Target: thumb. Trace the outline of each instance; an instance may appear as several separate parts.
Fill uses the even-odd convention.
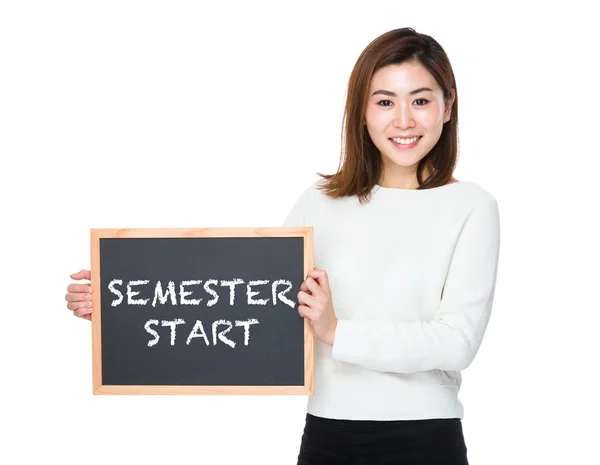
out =
[[[77,280],[85,279],[89,280],[91,279],[91,275],[90,270],[81,270],[80,272],[74,273],[70,275],[71,278]]]

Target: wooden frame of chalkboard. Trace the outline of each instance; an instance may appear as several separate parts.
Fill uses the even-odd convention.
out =
[[[91,280],[93,289],[92,346],[93,394],[161,394],[312,395],[314,391],[314,341],[309,322],[298,314],[296,296],[301,283],[313,267],[313,227],[273,227],[269,228],[191,228],[91,229]],[[194,285],[200,286],[203,279],[205,289],[212,297],[205,293],[201,299],[193,299]],[[208,315],[221,320],[203,323],[199,318],[191,331],[192,320],[199,315]],[[235,286],[246,284],[246,300],[239,296],[235,305]],[[234,310],[239,313],[233,315],[235,323],[224,319]],[[269,285],[266,291],[263,287],[262,300],[256,286]],[[222,295],[219,302],[217,290],[227,295]]]

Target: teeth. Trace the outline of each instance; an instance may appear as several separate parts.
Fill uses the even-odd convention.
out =
[[[411,144],[412,143],[419,139],[419,137],[415,137],[408,139],[396,138],[392,138],[393,141],[400,144],[405,145]]]

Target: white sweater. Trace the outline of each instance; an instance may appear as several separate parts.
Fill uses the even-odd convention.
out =
[[[315,340],[315,392],[308,399],[307,412],[324,418],[366,420],[395,420],[441,418],[463,418],[463,407],[458,397],[462,370],[469,366],[478,350],[490,317],[497,275],[500,239],[499,211],[496,199],[478,184],[464,181],[426,190],[410,190],[374,186],[371,202],[361,205],[356,196],[332,200],[317,188],[318,180],[302,193],[285,220],[285,226],[312,226],[314,230],[314,265],[328,272],[335,314],[339,320],[333,347]]]

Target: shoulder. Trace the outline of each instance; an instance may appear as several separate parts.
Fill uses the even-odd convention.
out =
[[[464,198],[464,200],[471,204],[475,207],[485,205],[497,205],[497,200],[495,196],[491,191],[480,184],[472,181],[459,181],[456,186],[460,196]]]
[[[315,180],[304,186],[300,191],[298,196],[297,201],[304,204],[311,202],[314,197],[319,191],[320,180]]]
[[[319,181],[313,181],[300,190],[284,222],[284,226],[304,226],[310,221],[309,218],[315,202],[315,198],[318,194],[318,189]]]
[[[328,199],[328,196],[323,192],[322,188],[325,180],[322,178],[320,178],[311,182],[302,189],[299,196],[299,201],[301,201],[308,204],[317,201],[322,201]]]

